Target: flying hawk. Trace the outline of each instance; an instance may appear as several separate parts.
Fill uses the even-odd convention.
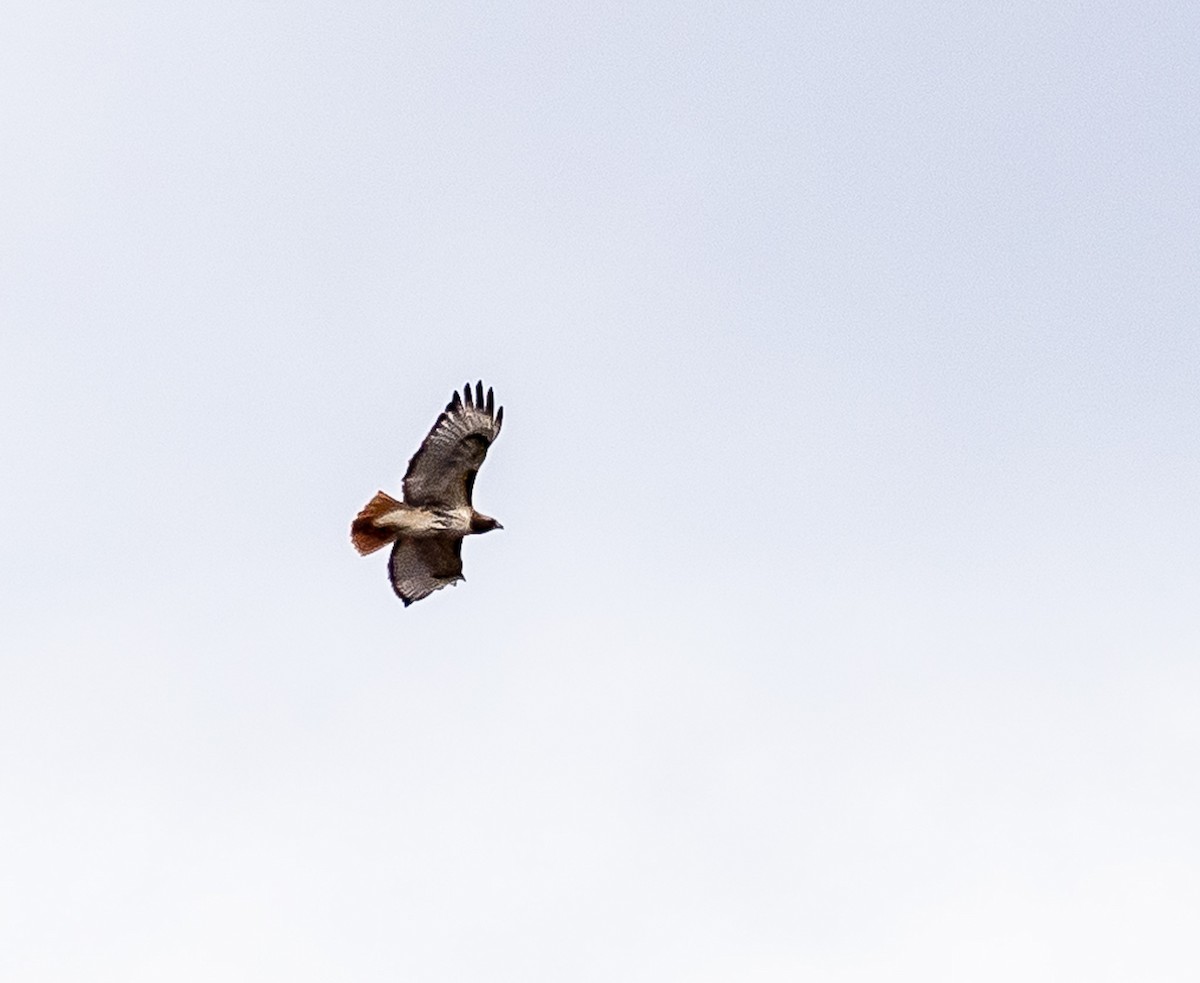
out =
[[[492,389],[488,388],[485,399],[482,382],[477,383],[473,394],[469,383],[460,397],[457,391],[409,463],[403,482],[403,503],[380,490],[351,523],[351,543],[364,556],[394,542],[388,567],[393,589],[407,606],[441,588],[463,579],[461,553],[463,537],[502,528],[497,520],[473,510],[472,495],[476,475],[503,423],[503,408],[495,409]]]

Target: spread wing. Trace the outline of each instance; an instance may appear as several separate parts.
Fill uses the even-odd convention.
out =
[[[389,572],[394,591],[403,601],[406,607],[443,587],[462,580],[461,538],[423,538],[403,537],[396,541],[390,557]]]
[[[410,462],[403,484],[405,503],[415,506],[451,509],[470,507],[475,478],[491,444],[499,434],[503,418],[503,408],[494,411],[493,391],[488,388],[485,401],[482,383],[478,382],[473,394],[469,384],[465,386],[461,399],[457,391]]]

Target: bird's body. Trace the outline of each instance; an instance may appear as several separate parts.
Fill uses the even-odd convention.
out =
[[[374,528],[394,530],[398,536],[428,537],[452,534],[466,535],[471,533],[472,509],[441,509],[421,508],[395,503],[395,507],[373,518]]]
[[[494,411],[494,398],[490,388],[484,398],[482,383],[477,383],[473,394],[468,384],[461,397],[456,393],[410,462],[404,481],[404,502],[379,491],[357,516],[351,527],[351,542],[363,556],[393,543],[389,572],[395,593],[408,605],[449,584],[462,580],[461,546],[463,537],[503,527],[494,519],[475,511],[471,501],[475,477],[503,422],[503,408]]]

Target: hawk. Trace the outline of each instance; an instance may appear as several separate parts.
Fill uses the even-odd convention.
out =
[[[476,475],[503,423],[503,408],[495,408],[492,388],[484,394],[482,382],[477,382],[473,393],[469,383],[452,398],[410,461],[403,482],[403,503],[380,490],[353,520],[350,539],[361,556],[393,543],[388,570],[394,591],[407,606],[439,589],[463,580],[461,552],[463,537],[503,528],[496,519],[476,512],[471,503]]]

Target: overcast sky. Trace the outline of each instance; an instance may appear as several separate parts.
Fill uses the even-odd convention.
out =
[[[91,4],[17,0],[0,12],[0,572],[0,977],[22,983],[397,980],[416,983],[1032,981],[1194,981],[1200,971],[1200,413],[1200,8],[1191,3],[330,3]],[[388,587],[385,556],[357,557],[348,522],[378,488],[397,493],[404,466],[455,387],[480,377],[495,388],[506,425],[475,485],[476,504],[506,528],[464,544],[466,582],[405,610]]]

